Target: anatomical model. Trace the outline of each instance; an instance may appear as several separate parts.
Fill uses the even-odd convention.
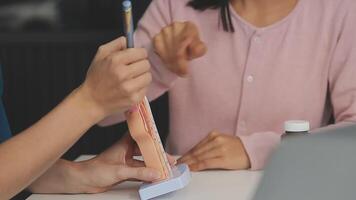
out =
[[[167,179],[172,177],[172,170],[169,163],[166,155],[156,127],[150,107],[147,99],[145,96],[144,100],[129,111],[126,114],[127,121],[130,133],[132,137],[136,142],[142,154],[145,164],[147,167],[156,169],[160,171],[162,175],[158,181]]]

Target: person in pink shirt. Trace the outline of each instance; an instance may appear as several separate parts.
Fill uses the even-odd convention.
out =
[[[179,162],[188,163],[192,170],[218,169],[262,169],[272,151],[280,143],[284,121],[294,119],[308,120],[313,130],[328,125],[332,118],[337,123],[356,122],[356,1],[350,0],[153,0],[138,26],[135,36],[136,46],[147,48],[152,68],[153,80],[148,95],[151,101],[169,90],[170,133],[167,139],[167,151],[173,154],[183,155]],[[103,125],[111,124],[124,119],[121,115],[104,120]]]

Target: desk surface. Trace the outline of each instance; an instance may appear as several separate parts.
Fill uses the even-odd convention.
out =
[[[155,199],[162,200],[167,200],[198,199],[206,200],[227,199],[250,200],[254,193],[254,192],[263,172],[249,171],[223,171],[218,170],[212,171],[196,172],[192,173],[192,180],[186,188],[160,197]],[[104,193],[98,194],[61,195],[31,195],[27,200],[99,200],[103,199],[108,200],[118,200],[122,199],[129,200],[139,200],[138,189],[141,183],[133,182],[124,182],[116,187],[112,190]],[[80,160],[89,158],[87,157],[81,157]]]

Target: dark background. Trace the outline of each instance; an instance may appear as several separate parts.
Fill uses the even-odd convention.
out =
[[[4,103],[13,134],[19,133],[34,123],[47,113],[83,81],[88,67],[99,45],[109,41],[123,34],[121,10],[121,0],[1,0],[0,5],[0,62],[3,68],[5,89]],[[63,157],[72,160],[82,154],[95,154],[99,153],[119,139],[127,130],[126,123],[103,128],[95,126],[86,133]],[[168,117],[167,94],[155,101],[151,105],[162,140],[165,140],[168,130]],[[149,4],[151,0],[132,0],[134,8],[135,25]],[[24,199],[29,193],[22,193],[13,199]]]

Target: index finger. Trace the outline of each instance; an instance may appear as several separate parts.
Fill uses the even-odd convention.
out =
[[[199,149],[204,146],[212,140],[218,135],[219,135],[216,131],[212,131],[212,132],[197,144],[180,158],[179,158],[178,162],[180,163],[185,161],[193,152]]]

